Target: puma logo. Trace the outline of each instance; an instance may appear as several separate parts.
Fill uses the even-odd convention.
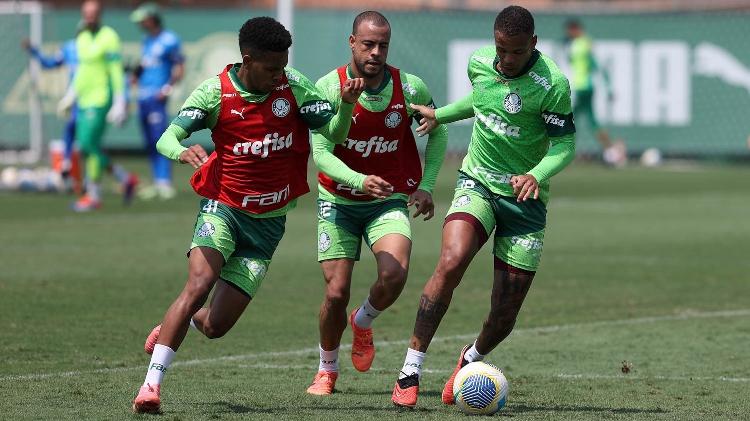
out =
[[[357,114],[353,115],[352,118],[353,123],[356,124],[356,120],[359,114],[358,112]]]
[[[244,107],[239,111],[232,109],[230,110],[230,114],[235,114],[239,116],[240,118],[244,120],[244,116],[243,114],[245,109]]]

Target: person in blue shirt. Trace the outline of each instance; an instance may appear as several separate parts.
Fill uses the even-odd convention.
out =
[[[75,95],[71,84],[77,68],[78,62],[75,39],[66,40],[54,53],[48,55],[43,53],[38,46],[33,46],[27,38],[22,41],[22,46],[32,57],[38,61],[43,69],[53,69],[65,66],[68,71],[68,85],[64,97],[58,102],[57,111],[60,116],[67,116],[67,120],[63,130],[64,152],[64,157],[62,169],[62,176],[67,179],[70,174],[72,163],[73,144],[75,139],[75,133],[77,109],[75,99]]]
[[[146,148],[149,155],[153,177],[153,185],[140,190],[139,196],[145,200],[156,198],[167,199],[175,197],[175,191],[172,185],[171,161],[156,151],[156,143],[169,124],[166,108],[168,99],[172,91],[172,86],[182,79],[184,72],[184,56],[182,52],[180,39],[174,32],[164,29],[160,9],[155,3],[144,3],[131,13],[131,22],[138,23],[146,34],[142,44],[142,53],[140,62],[134,73],[133,81],[137,84],[137,99],[139,107],[139,118],[142,127]]]

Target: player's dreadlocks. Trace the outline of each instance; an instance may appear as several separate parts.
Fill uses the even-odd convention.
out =
[[[283,52],[289,49],[292,44],[291,34],[281,23],[270,17],[256,17],[246,21],[240,29],[239,34],[239,45],[242,54],[261,52]]]
[[[494,25],[494,30],[509,36],[514,36],[520,34],[524,34],[533,35],[535,30],[533,17],[527,9],[519,6],[508,6],[501,11],[497,16]]]
[[[390,25],[387,19],[380,13],[376,11],[364,11],[356,16],[353,22],[352,30],[352,34],[356,36],[357,29],[361,23],[366,21],[372,23],[378,27],[388,26],[390,29]]]

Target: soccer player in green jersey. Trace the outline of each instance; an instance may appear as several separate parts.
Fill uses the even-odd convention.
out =
[[[424,287],[409,348],[391,399],[398,406],[412,407],[416,405],[422,365],[428,347],[467,267],[493,231],[494,279],[490,300],[490,311],[476,340],[462,349],[455,370],[446,383],[442,395],[443,403],[453,404],[453,380],[457,371],[469,362],[481,360],[510,334],[538,266],[543,244],[550,177],[562,170],[574,157],[574,129],[568,81],[551,59],[535,49],[537,38],[534,32],[534,19],[527,9],[510,5],[497,15],[494,25],[494,45],[478,49],[469,60],[468,75],[473,87],[472,93],[458,102],[433,110],[427,107],[414,106],[425,118],[418,131],[426,132],[439,123],[448,123],[476,116],[467,154],[460,170],[455,195],[443,228],[441,252],[435,271]]]
[[[126,205],[130,200],[138,178],[116,165],[110,164],[108,158],[101,149],[101,142],[108,122],[121,126],[127,118],[127,105],[125,95],[125,83],[119,36],[112,28],[101,24],[101,7],[98,1],[88,0],[82,3],[81,12],[84,27],[76,37],[76,47],[79,63],[73,82],[78,108],[75,132],[80,149],[85,159],[86,194],[73,204],[74,211],[85,212],[99,208],[101,204],[100,185],[102,175],[105,170],[110,170],[123,187]]]
[[[279,23],[268,16],[249,19],[238,32],[242,63],[226,66],[220,74],[203,82],[187,99],[180,112],[157,143],[158,150],[170,158],[197,168],[191,180],[194,190],[202,196],[188,261],[188,280],[183,290],[167,311],[161,324],[152,330],[146,341],[145,350],[152,355],[144,382],[133,402],[134,412],[158,412],[161,404],[160,391],[163,377],[190,326],[209,338],[220,338],[233,326],[257,292],[266,274],[273,254],[284,232],[286,213],[296,206],[296,198],[310,190],[306,180],[310,129],[339,142],[345,137],[351,123],[351,109],[364,88],[364,81],[360,79],[347,80],[342,91],[342,102],[335,113],[333,107],[307,78],[292,68],[286,68],[292,35]],[[200,145],[185,147],[179,143],[192,133],[203,129],[210,129],[216,149],[209,157]],[[214,293],[208,306],[202,308],[212,288]]]
[[[307,392],[316,395],[332,394],[339,373],[338,356],[340,341],[347,324],[347,308],[354,265],[359,258],[363,238],[374,254],[377,265],[377,277],[362,305],[352,311],[349,318],[353,336],[351,355],[353,366],[360,372],[368,371],[375,355],[371,324],[380,313],[393,304],[403,290],[407,276],[412,242],[408,206],[416,205],[415,217],[425,214],[425,221],[433,216],[434,206],[431,193],[444,156],[447,140],[447,129],[443,125],[431,132],[426,146],[424,173],[411,127],[412,119],[421,119],[410,104],[434,108],[433,98],[421,78],[386,65],[392,28],[386,18],[377,11],[365,11],[355,17],[349,43],[352,54],[350,64],[334,69],[316,83],[327,99],[336,104],[341,102],[342,83],[348,78],[362,77],[367,87],[353,110],[353,120],[345,142],[338,145],[319,135],[313,136],[313,156],[320,170],[319,181],[318,256],[326,284],[326,293],[320,309],[320,360],[317,373]]]
[[[598,71],[602,75],[607,93],[607,97],[611,100],[613,96],[607,72],[598,65],[593,53],[593,44],[591,38],[587,36],[580,21],[573,19],[566,22],[566,34],[569,44],[569,60],[572,74],[571,85],[574,95],[574,112],[578,117],[585,116],[603,151],[603,159],[606,164],[616,166],[623,166],[627,157],[623,140],[611,140],[609,132],[599,124],[594,111],[593,101],[594,93],[594,74]]]

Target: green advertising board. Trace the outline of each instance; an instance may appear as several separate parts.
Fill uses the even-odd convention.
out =
[[[597,59],[608,72],[614,96],[610,100],[600,88],[593,99],[599,120],[617,138],[623,138],[633,153],[654,146],[670,154],[715,156],[746,154],[750,120],[745,117],[750,109],[750,49],[746,47],[750,32],[750,13],[587,15],[579,17],[592,38]],[[419,76],[427,83],[438,106],[459,98],[470,90],[466,73],[467,59],[474,49],[491,43],[495,12],[420,11],[416,12],[384,12],[392,23],[393,32],[388,61],[392,65]],[[219,72],[226,63],[239,60],[236,39],[238,28],[250,17],[273,14],[271,10],[244,9],[218,10],[167,10],[164,14],[166,26],[180,35],[187,58],[185,81],[175,90],[170,109],[174,113],[191,90],[204,79]],[[316,10],[296,10],[294,22],[293,66],[314,80],[349,59],[347,40],[356,11]],[[27,62],[20,47],[4,45],[1,50],[7,55],[16,47],[14,58],[1,73],[5,82],[0,89],[2,111],[6,122],[27,119],[29,93],[32,88],[26,69]],[[63,95],[67,78],[65,70],[45,71],[36,87],[42,99],[45,140],[57,137],[63,124],[54,114],[56,102]],[[563,69],[567,68],[567,55],[563,38],[563,24],[571,16],[536,13],[536,24],[540,50],[554,58]],[[63,41],[71,37],[78,20],[78,10],[47,10],[44,14],[45,27],[43,48],[50,52]],[[127,63],[136,63],[139,55],[141,34],[138,27],[130,22],[127,10],[108,10],[104,16],[105,23],[116,29],[123,40],[124,56]],[[134,117],[123,129],[113,128],[107,132],[106,145],[111,148],[138,149],[143,143]],[[471,126],[468,122],[450,126],[450,151],[460,152],[467,147]],[[585,121],[580,119],[578,142],[579,152],[596,152],[596,143]],[[210,142],[207,132],[194,135],[195,141]]]

